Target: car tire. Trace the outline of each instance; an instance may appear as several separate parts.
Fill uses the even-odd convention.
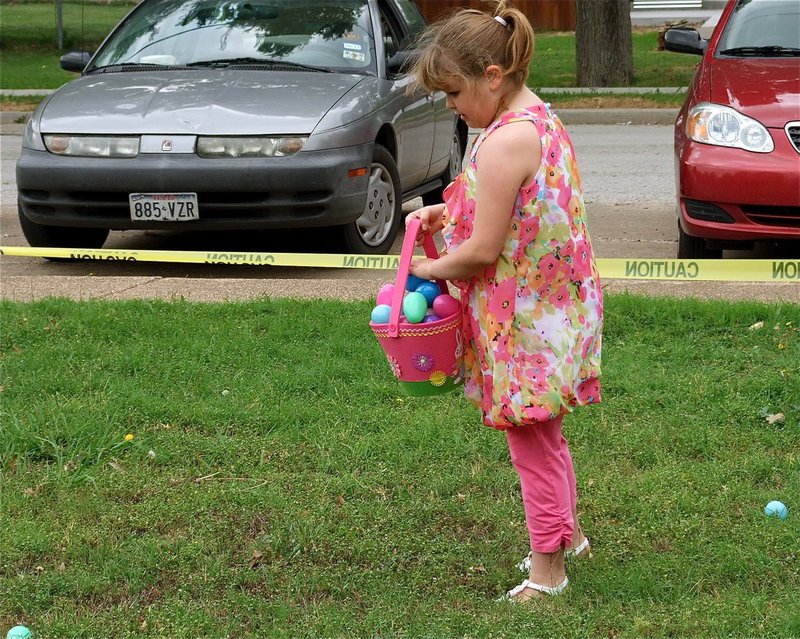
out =
[[[457,126],[453,131],[450,150],[450,157],[447,168],[442,174],[440,179],[442,183],[439,187],[422,195],[423,205],[427,206],[441,203],[444,201],[443,196],[443,191],[455,178],[461,172],[465,145]]]
[[[399,173],[394,159],[386,148],[376,143],[374,147],[364,212],[357,220],[343,227],[343,242],[345,250],[351,253],[372,254],[386,254],[393,244],[402,220],[402,200]]]
[[[677,257],[680,259],[720,259],[722,256],[722,250],[709,248],[706,242],[703,238],[688,235],[678,223],[678,253]]]
[[[31,247],[80,248],[98,249],[102,247],[109,234],[109,229],[99,228],[65,227],[38,224],[28,219],[20,208],[18,211],[20,224],[23,234]]]

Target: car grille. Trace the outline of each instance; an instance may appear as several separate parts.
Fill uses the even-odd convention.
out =
[[[267,192],[197,192],[202,220],[236,220],[259,219],[274,213],[289,213],[297,218],[319,216],[326,208],[333,194],[327,190]],[[31,211],[41,215],[54,216],[60,211],[70,211],[70,216],[89,220],[98,215],[111,219],[130,219],[128,194],[97,191],[50,192],[40,190],[22,189],[19,193]]]
[[[743,205],[741,210],[751,222],[762,225],[800,228],[800,207],[778,206]]]
[[[800,153],[800,122],[791,122],[787,124],[785,129],[790,140],[795,149]]]

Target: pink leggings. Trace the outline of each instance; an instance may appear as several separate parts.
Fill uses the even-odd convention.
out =
[[[551,553],[570,543],[574,529],[573,511],[577,503],[576,480],[567,441],[562,434],[563,415],[547,422],[534,423],[512,428],[506,431],[512,463],[519,474],[523,501],[532,551],[543,553]]]

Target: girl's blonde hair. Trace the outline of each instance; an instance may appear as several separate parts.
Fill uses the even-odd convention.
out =
[[[523,86],[527,78],[534,47],[534,32],[526,16],[519,10],[511,6],[509,0],[493,0],[491,13],[470,9],[462,9],[434,24],[424,33],[418,45],[420,54],[411,69],[413,88],[421,88],[427,91],[441,90],[456,78],[471,87],[483,77],[487,66],[498,65],[516,88]]]

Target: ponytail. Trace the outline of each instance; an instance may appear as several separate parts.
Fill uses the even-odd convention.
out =
[[[491,12],[468,9],[462,9],[429,27],[418,44],[421,54],[412,68],[413,86],[431,90],[441,89],[449,79],[457,78],[473,86],[483,75],[489,65],[498,65],[516,88],[523,86],[527,78],[534,49],[534,32],[526,16],[507,0],[493,0]]]

